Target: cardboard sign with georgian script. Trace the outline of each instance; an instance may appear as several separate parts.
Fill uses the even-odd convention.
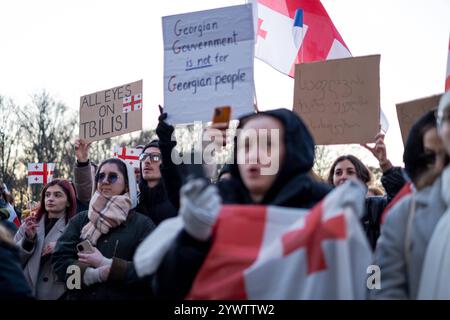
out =
[[[438,106],[439,101],[441,97],[441,94],[415,100],[407,102],[396,104],[397,114],[403,142],[405,144],[410,130],[415,121],[419,119],[424,113]]]
[[[232,106],[232,117],[235,119],[241,115],[253,112],[254,85],[253,80],[254,42],[254,31],[251,5],[247,4],[210,10],[163,17],[164,59],[164,107],[168,114],[168,120],[172,123],[190,123],[196,121],[211,121],[215,107],[226,105]]]
[[[142,88],[143,80],[134,82],[80,97],[80,120],[79,137],[87,142],[96,141],[128,133],[135,131],[142,130],[142,109],[143,103]]]
[[[316,144],[326,145],[335,144],[372,143],[380,127],[380,96],[379,73],[380,55],[368,56],[340,59],[300,64],[296,65],[295,74],[294,99],[294,111],[298,113],[307,125],[314,138]]]

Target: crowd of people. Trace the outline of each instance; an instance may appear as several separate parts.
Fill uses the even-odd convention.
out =
[[[381,289],[367,290],[367,299],[414,299],[431,297],[421,282],[432,281],[436,274],[432,261],[439,254],[430,249],[430,243],[439,242],[440,221],[448,213],[450,173],[450,92],[446,92],[437,107],[419,118],[410,131],[403,155],[405,167],[394,167],[388,159],[382,133],[375,136],[375,147],[366,146],[378,161],[383,174],[381,181],[385,192],[371,188],[372,175],[362,161],[353,155],[342,155],[335,160],[326,179],[321,179],[313,172],[315,143],[303,120],[291,110],[279,109],[254,113],[240,118],[231,161],[222,167],[215,179],[187,177],[182,166],[174,163],[172,156],[177,143],[172,138],[174,127],[166,122],[167,114],[161,114],[156,132],[159,138],[140,148],[140,169],[136,170],[120,159],[110,157],[98,165],[89,160],[90,144],[78,139],[74,142],[75,161],[72,180],[57,178],[45,185],[37,209],[22,221],[19,228],[13,223],[16,218],[11,194],[1,182],[0,267],[0,298],[55,300],[59,299],[84,300],[145,299],[165,298],[186,299],[215,238],[214,228],[221,205],[270,205],[288,208],[311,209],[335,188],[339,188],[349,180],[358,180],[366,186],[364,213],[359,219],[374,257],[373,263],[381,269]],[[138,276],[135,254],[140,244],[166,220],[179,217],[183,227],[173,237],[160,261],[144,276]],[[261,160],[261,140],[268,141],[269,152],[275,149],[279,168],[275,174],[261,174],[262,169],[270,165]],[[243,134],[248,129],[266,135],[266,139],[250,140]],[[269,130],[278,130],[278,139],[270,139]],[[443,284],[440,292],[444,297],[450,287]],[[213,125],[205,130],[225,127]],[[138,268],[146,268],[145,263]]]

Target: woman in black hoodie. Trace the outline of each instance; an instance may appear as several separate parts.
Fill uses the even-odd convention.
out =
[[[309,174],[314,162],[314,141],[301,119],[294,113],[286,109],[278,109],[241,117],[238,129],[253,129],[261,133],[261,129],[279,129],[279,141],[270,141],[269,150],[280,150],[277,156],[272,152],[271,165],[278,161],[279,167],[274,174],[261,174],[262,170],[268,167],[261,164],[261,158],[254,158],[255,150],[261,150],[261,145],[249,143],[236,143],[241,139],[243,133],[239,131],[235,144],[234,160],[230,167],[231,178],[218,181],[217,186],[223,204],[259,204],[298,208],[311,208],[325,196],[331,189],[328,185],[314,181]],[[211,240],[206,231],[206,239],[195,238],[186,226],[179,234],[167,252],[153,277],[153,287],[157,296],[161,298],[184,298],[190,290],[192,283],[210,248]],[[238,164],[239,157],[245,157],[245,164]]]

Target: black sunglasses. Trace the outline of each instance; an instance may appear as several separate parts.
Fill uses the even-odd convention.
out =
[[[103,172],[102,172],[98,174],[96,178],[98,184],[99,183],[103,183],[106,177],[107,183],[112,184],[114,184],[118,179],[118,174],[113,172],[107,175]]]
[[[159,153],[142,153],[139,158],[140,161],[143,162],[148,158],[150,158],[150,161],[153,162],[157,162],[161,160],[161,154]]]

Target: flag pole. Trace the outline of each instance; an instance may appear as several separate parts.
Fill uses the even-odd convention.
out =
[[[257,101],[256,86],[255,81],[253,81],[254,89],[254,109],[256,113],[259,113],[258,103]]]
[[[304,33],[304,29],[302,26],[301,31],[301,38],[300,51],[300,55],[301,59],[300,63],[303,63],[304,59],[303,55],[304,51],[303,42]]]

